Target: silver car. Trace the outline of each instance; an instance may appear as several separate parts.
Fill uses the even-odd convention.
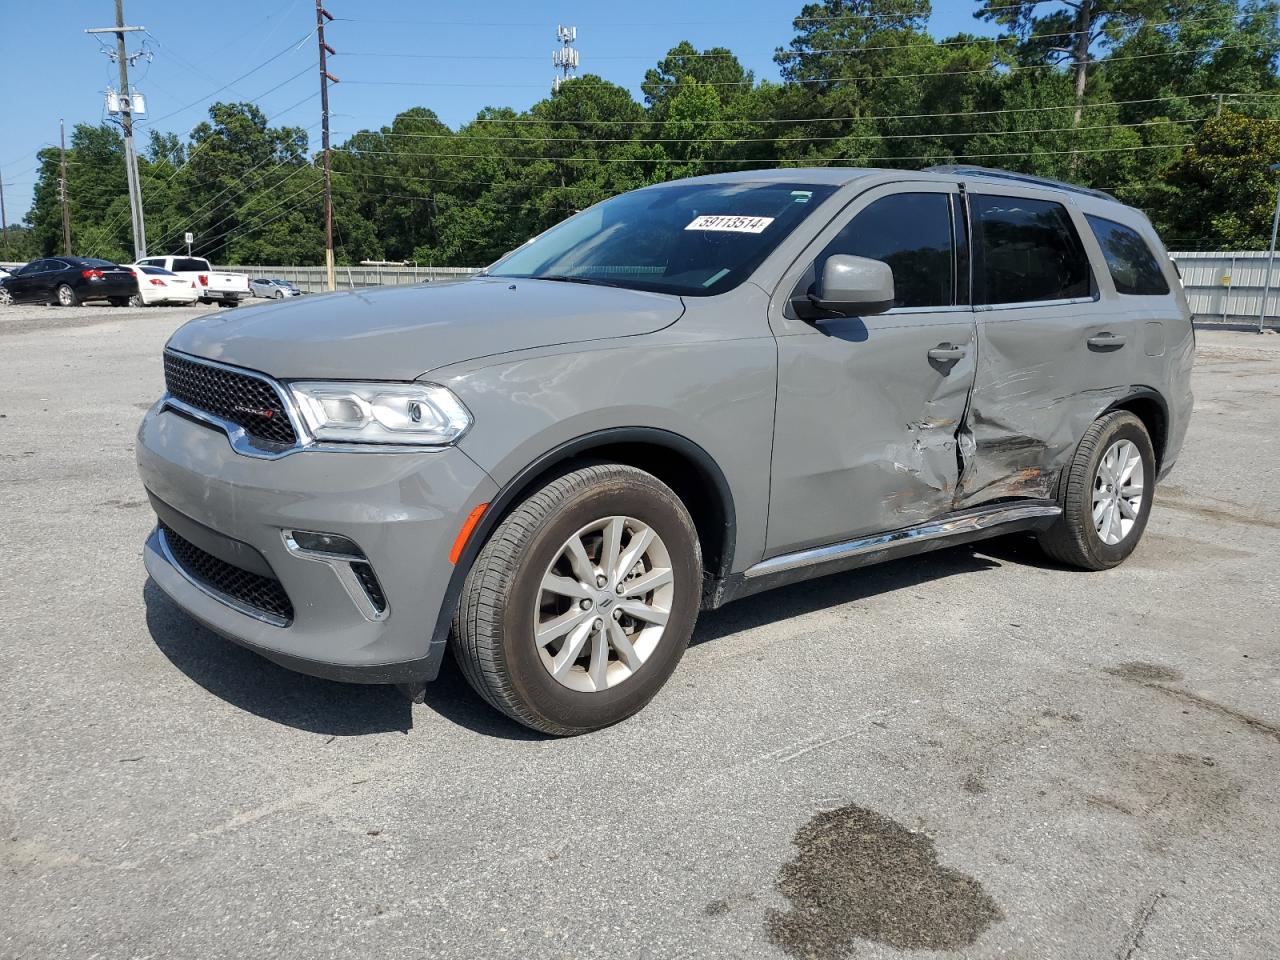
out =
[[[278,299],[301,295],[301,291],[293,282],[275,278],[257,278],[250,281],[251,296],[259,298]]]
[[[449,649],[480,696],[521,723],[552,734],[577,734],[620,721],[648,703],[676,668],[701,611],[777,586],[1012,531],[1029,531],[1062,566],[1096,570],[1121,564],[1143,536],[1156,483],[1172,468],[1187,429],[1194,339],[1189,310],[1171,263],[1146,217],[1103,193],[977,167],[922,171],[790,168],[681,180],[620,195],[574,215],[467,281],[336,294],[193,320],[175,333],[164,352],[166,391],[140,425],[137,464],[159,521],[145,548],[145,565],[158,586],[200,623],[295,670],[343,680],[401,684],[419,694]]]

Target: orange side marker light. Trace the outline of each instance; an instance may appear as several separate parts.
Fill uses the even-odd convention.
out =
[[[449,555],[450,564],[456,564],[468,541],[470,536],[489,505],[488,503],[481,503],[473,509],[464,522],[455,540]]]

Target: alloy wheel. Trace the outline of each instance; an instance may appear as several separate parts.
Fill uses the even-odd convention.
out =
[[[533,617],[534,636],[543,665],[557,682],[577,692],[596,692],[614,687],[636,674],[661,643],[675,594],[671,557],[654,528],[632,517],[610,516],[585,525],[563,543],[542,577]]]
[[[8,306],[12,304],[13,300],[11,292],[5,287],[0,285],[0,306]]]
[[[64,284],[59,287],[57,292],[60,305],[67,307],[74,305],[75,300],[74,293],[70,287]]]
[[[1093,485],[1092,514],[1095,530],[1104,544],[1111,546],[1118,544],[1128,536],[1141,513],[1144,483],[1144,469],[1139,449],[1131,440],[1120,439],[1110,446],[1100,461]]]

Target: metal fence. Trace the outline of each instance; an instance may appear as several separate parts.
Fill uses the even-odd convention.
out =
[[[480,268],[409,266],[340,266],[335,267],[336,286],[340,289],[352,289],[371,286],[413,284],[429,280],[433,282],[465,278],[476,273]],[[326,272],[324,266],[258,266],[228,265],[217,269],[249,275],[254,278],[273,278],[291,281],[305,292],[314,293],[324,292],[326,288]]]
[[[1268,253],[1264,251],[1219,251],[1215,252],[1174,252],[1170,254],[1178,265],[1190,306],[1198,321],[1238,322],[1257,323],[1265,284]],[[1266,315],[1270,324],[1280,321],[1280,266],[1272,274]]]

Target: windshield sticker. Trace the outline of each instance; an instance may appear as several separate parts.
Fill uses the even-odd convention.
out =
[[[697,217],[683,229],[688,230],[695,230],[760,234],[775,220],[771,217],[740,216],[728,215],[702,215]]]
[[[702,285],[705,288],[709,287],[720,280],[731,271],[727,268],[723,268],[704,281]]]
[[[811,198],[814,191],[800,190],[795,191],[791,191],[791,195],[793,198],[793,202],[800,203],[807,203]]]

